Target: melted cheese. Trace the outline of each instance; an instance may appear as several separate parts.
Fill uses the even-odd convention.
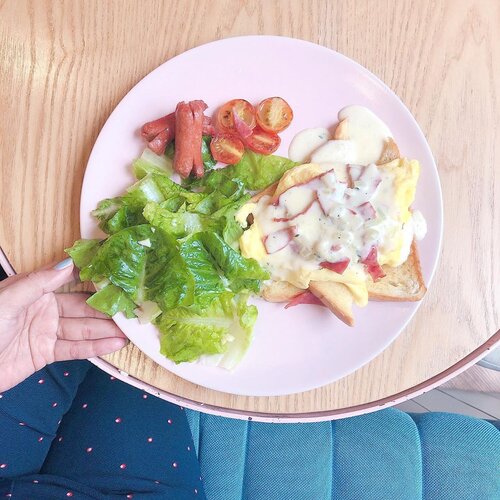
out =
[[[328,141],[329,137],[329,133],[327,129],[323,128],[308,128],[295,135],[290,144],[288,153],[291,160],[297,162],[304,162],[309,161],[311,155],[315,150]]]

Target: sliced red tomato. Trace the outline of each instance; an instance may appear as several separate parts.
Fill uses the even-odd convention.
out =
[[[244,121],[242,120],[236,111],[234,106],[232,110],[233,116],[234,127],[240,137],[240,138],[244,139],[248,137],[252,134],[253,129]]]
[[[244,146],[242,141],[238,138],[234,136],[230,136],[218,135],[220,136],[213,137],[210,143],[210,148],[213,158],[217,161],[228,164],[235,164],[239,162],[244,152]]]
[[[257,106],[257,123],[264,131],[278,133],[286,129],[290,124],[293,118],[293,112],[289,104],[285,100],[280,97],[272,97],[264,100]]]
[[[251,103],[243,99],[233,99],[222,106],[218,111],[216,120],[218,128],[221,132],[235,134],[237,131],[234,121],[234,114],[236,114],[246,126],[252,129],[256,126],[255,110]]]
[[[266,155],[269,155],[275,152],[278,148],[281,142],[280,137],[276,134],[267,132],[258,128],[256,128],[250,136],[244,139],[245,146],[255,152]]]

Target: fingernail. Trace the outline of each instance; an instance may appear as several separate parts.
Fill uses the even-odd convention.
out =
[[[61,270],[66,268],[72,265],[73,262],[71,258],[68,258],[64,260],[55,265],[53,269],[57,270]]]

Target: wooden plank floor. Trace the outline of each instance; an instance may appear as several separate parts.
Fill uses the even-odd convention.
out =
[[[436,389],[396,406],[403,411],[414,413],[420,413],[434,411],[456,413],[491,420],[500,420],[500,372],[495,371],[475,365],[471,368],[451,381]]]

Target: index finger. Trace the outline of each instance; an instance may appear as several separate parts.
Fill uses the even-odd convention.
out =
[[[92,295],[88,293],[77,292],[75,293],[59,293],[55,295],[58,306],[60,317],[71,318],[82,318],[87,317],[91,318],[108,319],[111,317],[89,306],[85,301]]]
[[[3,303],[8,307],[11,313],[15,314],[22,310],[27,306],[33,303],[46,293],[51,292],[64,285],[73,281],[73,263],[70,262],[61,268],[55,267],[48,269],[44,269],[35,271],[18,277],[0,289]]]

